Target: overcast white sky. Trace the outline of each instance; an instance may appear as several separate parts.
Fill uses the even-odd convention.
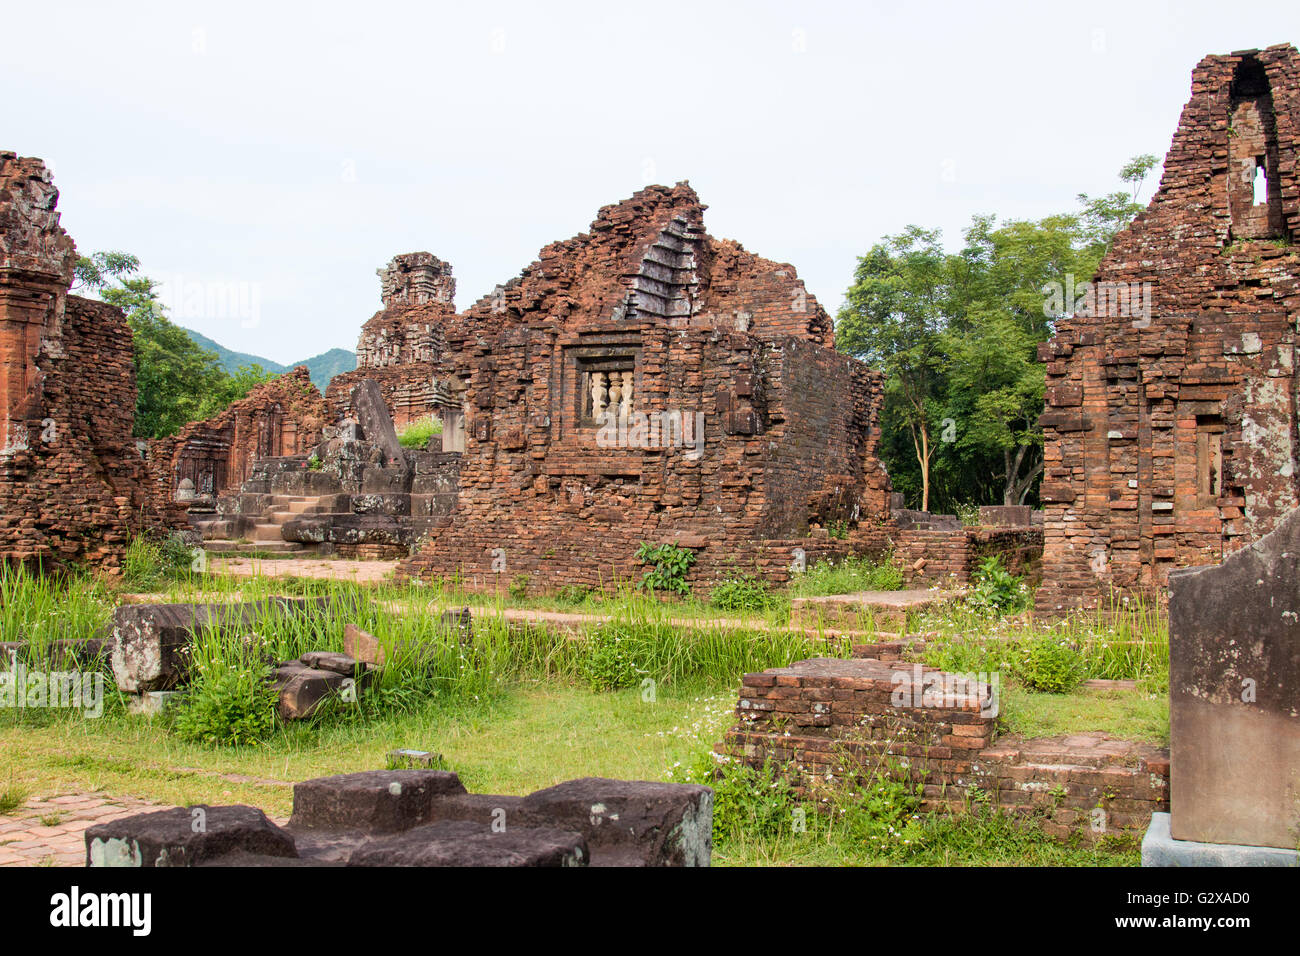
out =
[[[62,221],[82,252],[118,248],[140,256],[144,273],[168,283],[175,319],[233,348],[285,362],[355,343],[360,326],[380,306],[376,269],[397,253],[426,249],[453,264],[462,308],[519,272],[545,243],[583,231],[600,208],[649,183],[689,180],[707,204],[706,228],[772,260],[792,262],[828,310],[837,310],[859,254],[908,223],[941,228],[952,245],[974,212],[1033,218],[1074,207],[1074,195],[1115,190],[1117,169],[1134,153],[1165,153],[1200,56],[1300,40],[1300,3],[1210,3],[710,3],[381,3],[372,3],[6,4],[0,10],[0,147],[49,161],[61,192]],[[192,293],[221,287],[241,291],[244,301],[212,313]]]

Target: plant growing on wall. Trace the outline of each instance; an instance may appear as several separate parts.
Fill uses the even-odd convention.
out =
[[[650,568],[643,575],[641,585],[653,592],[663,590],[685,595],[689,594],[689,587],[686,582],[686,576],[697,558],[692,550],[673,544],[652,544],[642,541],[635,555],[636,559]]]
[[[1029,592],[1019,577],[1011,574],[1006,570],[998,556],[993,555],[983,558],[973,576],[974,587],[967,601],[971,606],[1001,613],[1013,613],[1025,609],[1029,603]]]

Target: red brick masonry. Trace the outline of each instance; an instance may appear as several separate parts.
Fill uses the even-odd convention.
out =
[[[1093,302],[1064,302],[1055,338],[1038,349],[1046,366],[1045,471],[1040,494],[1045,515],[1044,584],[1036,596],[1040,612],[1094,604],[1111,589],[1161,594],[1174,567],[1213,564],[1269,531],[1300,499],[1300,464],[1296,434],[1296,325],[1300,307],[1300,258],[1293,243],[1300,229],[1300,55],[1288,44],[1204,58],[1192,73],[1192,90],[1165,160],[1162,182],[1148,209],[1117,237],[1095,276]]]
[[[1092,837],[1145,831],[1153,812],[1168,810],[1169,759],[1167,750],[1090,733],[1046,740],[1003,739],[996,742],[996,680],[984,685],[930,668],[868,659],[847,660],[822,658],[744,676],[736,712],[740,721],[714,749],[755,768],[768,761],[785,766],[798,791],[808,796],[825,787],[870,777],[877,770],[899,774],[924,785],[924,807],[933,810],[986,802],[1014,813],[1036,814],[1048,830],[1061,836],[1073,831]]]

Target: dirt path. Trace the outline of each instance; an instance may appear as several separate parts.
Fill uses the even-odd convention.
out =
[[[230,558],[210,557],[208,566],[216,571],[238,577],[293,577],[327,579],[365,583],[377,583],[387,578],[398,565],[397,561],[373,561],[330,559],[285,559],[263,560],[244,558]]]

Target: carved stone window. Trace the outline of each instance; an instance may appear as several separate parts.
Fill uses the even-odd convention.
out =
[[[597,426],[611,414],[616,418],[626,418],[635,408],[635,359],[631,356],[616,356],[600,359],[589,359],[581,362],[579,383],[581,406],[580,422],[585,426]]]

